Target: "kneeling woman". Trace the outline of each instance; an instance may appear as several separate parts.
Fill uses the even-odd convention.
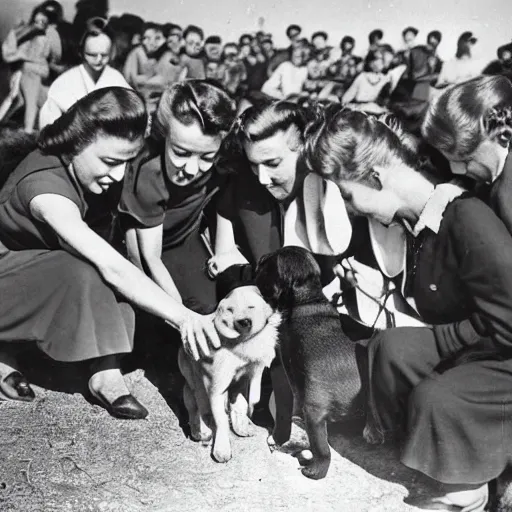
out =
[[[483,510],[488,496],[488,482],[502,473],[512,458],[512,419],[508,412],[512,406],[512,277],[512,239],[504,224],[486,204],[479,199],[462,194],[462,190],[448,183],[435,187],[409,164],[399,139],[389,128],[360,112],[339,112],[319,125],[308,141],[305,155],[311,169],[337,183],[349,207],[356,212],[388,224],[396,219],[406,225],[410,233],[412,291],[419,313],[432,327],[391,329],[383,331],[371,341],[369,349],[372,368],[371,405],[375,410],[381,433],[399,432],[404,435],[402,463],[421,472],[445,485],[442,494],[425,505],[469,507],[473,510]]]
[[[206,351],[205,334],[215,345],[218,341],[210,320],[188,310],[172,298],[89,228],[83,219],[88,207],[86,197],[103,193],[115,182],[123,178],[126,164],[136,156],[142,147],[147,118],[143,100],[132,90],[115,87],[95,91],[80,100],[56,121],[41,132],[37,149],[30,153],[9,176],[0,193],[0,342],[35,341],[42,351],[55,360],[70,362],[88,360],[92,362],[92,375],[88,383],[91,392],[115,417],[139,419],[147,415],[146,409],[129,393],[118,366],[118,355],[131,352],[133,344],[134,314],[127,301],[160,316],[182,332],[186,344],[200,342]],[[8,355],[11,350],[1,350],[0,355],[0,393],[6,399],[31,401],[35,394],[28,382],[16,368],[16,361]]]
[[[504,76],[482,76],[448,88],[430,104],[422,126],[423,135],[428,142],[442,152],[449,161],[453,174],[466,176],[475,182],[478,196],[490,204],[512,234],[512,209],[510,205],[512,189],[512,83]]]
[[[160,101],[154,122],[153,133],[141,155],[134,161],[127,173],[120,204],[122,222],[126,231],[126,242],[129,258],[147,271],[148,275],[165,291],[179,300],[192,304],[198,309],[204,310],[216,304],[215,285],[208,277],[206,270],[206,261],[211,255],[202,236],[205,223],[213,231],[213,225],[207,221],[204,211],[219,189],[219,177],[214,164],[222,141],[233,121],[236,113],[234,103],[221,88],[204,80],[189,80],[174,85],[165,91]]]

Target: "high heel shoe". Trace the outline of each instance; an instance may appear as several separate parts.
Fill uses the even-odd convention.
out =
[[[111,403],[107,400],[101,392],[93,390],[89,384],[89,390],[92,396],[98,403],[100,405],[105,408],[110,415],[119,419],[129,419],[134,420],[143,419],[147,417],[149,413],[147,409],[131,394],[122,395],[116,399]]]
[[[13,371],[4,378],[0,380],[0,400],[12,400],[30,402],[35,399],[35,394],[27,379],[18,371]]]

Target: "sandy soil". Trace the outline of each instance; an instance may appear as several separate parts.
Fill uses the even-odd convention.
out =
[[[159,357],[157,362],[138,361],[145,371],[138,369],[127,374],[127,380],[132,391],[150,411],[149,419],[135,422],[116,420],[98,406],[91,404],[82,393],[87,380],[84,368],[42,360],[39,354],[29,356],[25,373],[36,384],[37,400],[30,404],[0,402],[0,511],[7,512],[89,511],[93,512],[184,511],[249,511],[253,512],[294,511],[400,512],[417,509],[406,504],[408,497],[435,492],[427,481],[399,464],[396,447],[368,447],[357,434],[334,424],[330,431],[333,459],[327,478],[321,481],[311,481],[301,475],[298,460],[289,456],[269,451],[266,443],[267,429],[259,426],[253,438],[232,438],[234,457],[228,464],[218,464],[210,458],[210,449],[190,440],[179,423],[185,420],[178,398],[181,380],[172,357]]]

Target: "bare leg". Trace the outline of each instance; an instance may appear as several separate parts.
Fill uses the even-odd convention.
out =
[[[0,399],[10,400],[31,401],[35,399],[35,394],[26,378],[18,371],[14,351],[4,346],[0,345]]]
[[[292,411],[293,413],[293,394],[289,383],[282,365],[279,364],[271,367],[271,375],[272,385],[275,397],[276,407],[276,413],[274,429],[272,435],[273,440],[276,444],[280,445],[286,442],[290,438]]]
[[[41,77],[35,73],[29,72],[24,72],[22,76],[20,86],[25,102],[24,129],[26,133],[32,133],[35,127],[38,110],[38,105],[41,83]]]

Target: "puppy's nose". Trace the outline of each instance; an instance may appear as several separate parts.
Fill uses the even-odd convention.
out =
[[[250,331],[252,327],[252,323],[251,319],[247,318],[241,318],[234,321],[235,329],[240,333],[244,333]]]

